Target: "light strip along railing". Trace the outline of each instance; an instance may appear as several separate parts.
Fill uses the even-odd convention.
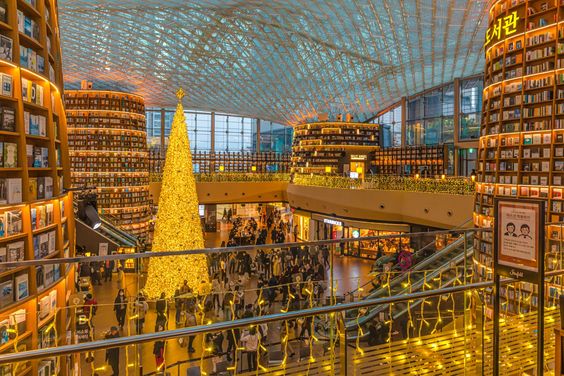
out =
[[[64,258],[57,258],[37,260],[30,260],[6,262],[2,263],[3,267],[24,267],[43,265],[73,263],[86,261],[90,262],[94,261],[144,259],[144,258],[174,256],[202,254],[225,253],[234,253],[257,250],[270,250],[280,248],[286,248],[307,246],[336,245],[343,243],[389,239],[396,239],[400,237],[398,234],[394,235],[384,235],[355,238],[332,239],[311,241],[256,245],[249,245],[234,247],[229,247],[207,248],[190,250],[170,251],[148,252],[140,253],[118,254],[102,256],[79,256]],[[453,230],[440,230],[436,231],[409,233],[410,237],[443,235],[452,234]],[[491,228],[471,228],[464,230],[456,230],[454,233],[472,233],[491,232]],[[406,234],[401,235],[406,238]]]
[[[389,304],[434,297],[461,292],[485,289],[494,285],[492,281],[488,281],[434,290],[430,290],[397,296],[365,300],[328,306],[317,307],[283,313],[272,314],[256,317],[209,324],[145,334],[101,340],[71,345],[26,351],[25,352],[4,354],[0,355],[0,364],[13,363],[90,351],[102,350],[108,348],[126,346],[149,342],[180,338],[200,334],[222,331],[266,323],[296,319],[309,316],[315,316],[341,312],[346,310],[368,308],[376,305]],[[504,283],[512,282],[514,280],[506,279]]]
[[[421,192],[450,194],[461,195],[473,195],[475,192],[475,184],[472,180],[465,177],[424,178],[378,175],[366,176],[364,180],[334,175],[294,175],[292,182],[297,185],[326,187],[330,188],[345,189],[362,189],[373,190],[396,191]]]
[[[184,328],[124,337],[114,338],[58,347],[54,347],[0,355],[0,364],[23,362],[35,359],[39,359],[78,353],[139,344],[153,341],[175,339],[195,335],[228,330],[266,323],[296,319],[303,317],[330,314],[355,309],[369,308],[376,305],[390,304],[435,297],[462,292],[481,290],[495,286],[493,281],[486,281],[474,283],[389,297],[375,299],[371,299],[328,306],[317,307],[295,311],[215,323]],[[564,270],[557,270],[546,273],[545,277],[564,275]],[[515,283],[515,279],[505,278],[501,280],[502,284]]]

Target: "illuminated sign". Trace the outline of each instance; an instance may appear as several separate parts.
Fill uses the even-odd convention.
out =
[[[350,156],[350,160],[360,161],[364,161],[367,160],[367,155],[354,155],[354,154]]]
[[[503,36],[504,38],[508,37],[513,34],[517,32],[517,22],[520,18],[517,13],[517,11],[513,11],[512,13],[507,16],[498,18],[495,22],[486,32],[486,40],[484,46],[486,46],[492,42],[501,40]]]
[[[352,233],[352,237],[354,238],[358,238],[360,237],[360,233],[359,230],[353,230]]]
[[[340,221],[339,221],[332,219],[325,218],[323,221],[324,223],[338,226],[342,226],[344,224]]]

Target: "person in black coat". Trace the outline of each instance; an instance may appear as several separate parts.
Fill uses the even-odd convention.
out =
[[[123,331],[127,309],[127,299],[124,290],[120,289],[115,299],[114,304],[114,309],[116,317],[119,326]]]
[[[114,348],[110,348],[106,350],[106,355],[105,357],[106,361],[110,366],[112,368],[113,376],[119,376],[119,358],[120,350],[119,346]],[[118,328],[116,326],[112,326],[109,333],[104,337],[107,339],[118,338],[119,336]]]

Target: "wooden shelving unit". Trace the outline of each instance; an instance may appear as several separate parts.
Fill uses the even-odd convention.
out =
[[[377,174],[388,175],[396,175],[400,176],[409,175],[426,172],[429,177],[445,174],[447,162],[447,149],[446,145],[432,146],[421,145],[419,146],[398,147],[381,149],[374,152],[374,157],[370,164],[375,167]]]
[[[486,46],[486,61],[481,134],[479,142],[477,188],[474,212],[474,224],[479,227],[489,227],[493,224],[494,197],[536,198],[546,201],[547,222],[564,222],[562,185],[564,178],[564,22],[564,2],[560,0],[508,0],[494,3],[490,12],[489,27]],[[518,292],[509,290],[501,294],[508,314],[526,312],[537,305],[535,287],[520,283]],[[474,241],[476,272],[482,277],[491,277],[493,241],[491,234],[483,234]],[[548,271],[562,266],[561,246],[562,236],[560,229],[549,226],[547,231],[548,245],[545,266]],[[506,25],[504,19],[511,21],[498,33],[493,32],[495,25]],[[553,291],[546,291],[547,300],[553,298]],[[532,296],[524,303],[521,298],[527,294]]]
[[[0,3],[5,12],[0,12],[0,151],[0,262],[69,257],[74,255],[74,225],[71,194],[64,191],[64,187],[70,187],[70,175],[65,114],[62,99],[62,78],[56,0],[7,0]],[[73,324],[67,320],[68,297],[74,288],[74,268],[55,264],[36,267],[0,267],[0,329],[9,329],[10,336],[0,339],[0,353],[28,350],[44,347],[67,344],[66,327]],[[56,363],[54,359],[28,362],[24,364],[2,366],[0,373],[17,375],[38,374],[48,362],[53,364],[52,373],[68,374],[66,360]],[[52,327],[48,332],[59,333],[48,341],[44,336],[46,324]],[[53,314],[47,322],[39,318],[48,307]]]
[[[319,122],[299,125],[294,127],[294,132],[292,150],[292,171],[298,173],[338,173],[343,172],[343,165],[347,163],[350,155],[367,155],[380,147],[380,127],[376,124],[344,122]]]
[[[146,139],[145,110],[143,98],[132,94],[119,92],[88,90],[66,91],[65,96],[69,141],[72,181],[75,186],[97,186],[99,211],[121,228],[143,240],[147,237],[150,217],[149,196],[149,173],[148,168],[149,156]]]

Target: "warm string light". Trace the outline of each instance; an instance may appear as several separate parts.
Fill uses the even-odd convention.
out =
[[[184,95],[183,90],[178,90],[179,101],[173,121],[170,139],[163,174],[163,182],[161,190],[152,248],[152,252],[198,249],[204,248],[204,242],[198,208],[198,199],[193,172],[192,160],[184,112],[181,100]],[[153,258],[149,264],[147,280],[145,290],[149,298],[156,298],[164,291],[167,297],[173,297],[175,291],[183,280],[187,280],[190,287],[196,292],[202,281],[209,285],[207,258],[204,254]]]

